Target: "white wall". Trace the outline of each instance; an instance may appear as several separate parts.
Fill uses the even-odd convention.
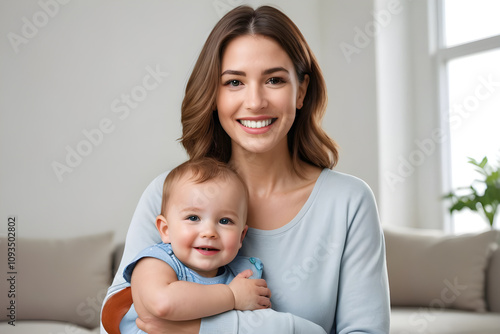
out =
[[[370,185],[377,197],[379,193],[378,131],[376,84],[375,39],[368,36],[363,43],[358,43],[359,31],[363,31],[367,22],[372,22],[373,3],[369,1],[360,1],[338,0],[336,1],[323,1],[321,18],[323,23],[322,35],[323,47],[322,60],[321,64],[326,78],[329,96],[329,104],[324,124],[325,128],[340,146],[340,160],[337,169],[360,177]]]
[[[325,73],[329,92],[329,106],[324,125],[327,131],[341,145],[341,159],[337,169],[361,177],[370,185],[381,202],[382,215],[394,220],[399,215],[411,216],[411,197],[416,193],[412,187],[387,197],[381,175],[389,166],[380,160],[380,155],[387,161],[398,156],[390,151],[408,150],[408,143],[400,139],[401,130],[388,128],[390,115],[376,112],[388,104],[393,109],[404,105],[403,99],[391,101],[389,91],[377,90],[377,84],[383,83],[398,88],[392,79],[401,79],[403,73],[384,80],[376,65],[390,67],[389,57],[381,63],[375,56],[384,54],[376,45],[376,39],[369,36],[363,42],[358,35],[374,20],[374,1],[354,2],[348,0],[322,1],[277,1],[196,0],[100,1],[27,0],[0,3],[0,74],[0,233],[6,230],[8,215],[17,215],[19,236],[71,236],[114,229],[119,240],[124,237],[137,202],[143,190],[156,175],[186,159],[182,146],[175,140],[180,136],[180,106],[187,77],[209,31],[225,11],[243,2],[254,5],[273,4],[284,10],[300,28],[317,56]],[[392,210],[390,202],[399,196],[405,204],[391,216],[384,212]],[[396,30],[408,16],[401,14],[387,28]],[[407,126],[412,119],[402,115],[408,111],[402,108],[398,123]],[[357,52],[346,55],[347,44],[357,47]],[[78,159],[67,151],[79,151],[84,155]],[[59,177],[52,166],[59,163]],[[158,72],[155,80],[149,72]]]
[[[2,163],[0,174],[0,232],[6,232],[8,215],[18,216],[18,231],[20,236],[69,236],[115,229],[118,238],[123,238],[140,195],[149,182],[159,173],[176,165],[187,157],[177,139],[180,135],[180,106],[187,77],[209,31],[224,12],[243,1],[229,0],[205,1],[74,1],[38,0],[40,1],[0,2],[0,79],[0,150]],[[319,49],[320,22],[316,18],[319,11],[319,2],[275,1],[299,25],[314,49]],[[80,158],[70,155],[70,151],[80,152]],[[58,164],[59,172],[54,171],[53,164]],[[155,80],[148,72],[157,72]]]

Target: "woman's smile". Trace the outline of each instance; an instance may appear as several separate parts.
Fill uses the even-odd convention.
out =
[[[272,126],[277,119],[278,118],[265,118],[263,119],[238,119],[238,121],[244,131],[249,134],[254,135],[264,134],[271,130]]]
[[[258,129],[266,127],[270,125],[275,119],[270,118],[270,119],[254,121],[256,120],[247,120],[241,119],[243,120],[238,120],[244,127],[249,128]]]

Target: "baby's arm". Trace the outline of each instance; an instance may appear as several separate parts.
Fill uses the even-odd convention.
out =
[[[264,298],[264,303],[269,293],[264,280],[252,280],[241,277],[232,281],[233,288],[227,285],[222,284],[206,285],[178,280],[174,270],[166,263],[158,259],[148,257],[140,260],[133,271],[131,280],[132,294],[134,305],[139,317],[143,320],[154,318],[159,318],[176,321],[196,319],[218,314],[233,309],[237,306],[249,306],[257,304]],[[256,282],[252,281],[259,281],[260,286],[256,286]],[[266,308],[264,306],[254,308]]]

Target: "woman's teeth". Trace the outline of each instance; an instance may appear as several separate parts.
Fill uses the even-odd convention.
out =
[[[260,128],[265,127],[271,124],[272,123],[272,119],[269,119],[265,120],[257,121],[243,120],[239,120],[240,123],[244,126],[250,128]]]

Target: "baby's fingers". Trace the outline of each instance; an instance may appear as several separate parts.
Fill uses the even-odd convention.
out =
[[[271,308],[271,303],[270,298],[262,296],[258,298],[258,307],[256,308],[262,309]]]
[[[257,289],[259,295],[262,296],[269,298],[271,297],[271,292],[269,288],[265,287],[258,287],[258,291]]]
[[[237,275],[236,277],[247,278],[248,278],[253,275],[253,273],[251,269],[247,269]]]
[[[258,286],[267,288],[267,282],[263,279],[254,279],[255,285]]]

